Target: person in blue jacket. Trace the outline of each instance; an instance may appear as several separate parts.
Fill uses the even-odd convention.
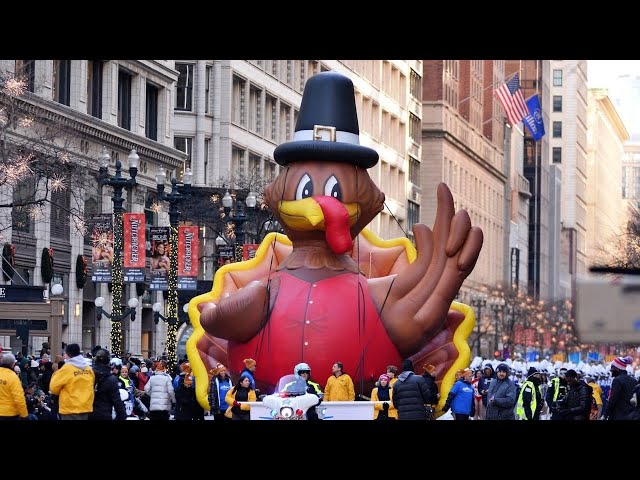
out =
[[[453,416],[455,420],[466,420],[475,415],[474,388],[471,384],[473,377],[473,371],[466,367],[463,371],[459,380],[455,383],[450,391],[443,409],[443,413],[451,409]]]

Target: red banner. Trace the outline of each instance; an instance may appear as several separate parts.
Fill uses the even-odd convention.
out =
[[[124,213],[123,218],[123,230],[124,236],[123,243],[124,253],[123,251],[124,283],[145,282],[146,250],[145,225],[145,213]]]
[[[516,325],[515,324],[513,333],[514,335],[514,344],[523,344],[523,336],[524,330],[522,325]]]
[[[254,258],[255,254],[258,249],[260,245],[261,244],[243,244],[243,260],[249,260]]]
[[[545,348],[549,348],[551,347],[552,339],[552,333],[550,332],[545,331],[543,334],[543,347]]]
[[[536,338],[536,329],[532,328],[527,328],[525,331],[525,337],[526,345],[529,346],[535,346]]]
[[[182,226],[178,228],[178,290],[197,290],[198,264],[198,236],[199,226]]]

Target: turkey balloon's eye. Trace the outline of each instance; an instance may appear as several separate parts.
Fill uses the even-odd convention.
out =
[[[324,195],[333,197],[342,202],[342,195],[340,185],[336,177],[332,175],[327,181],[324,188]]]
[[[313,184],[311,179],[308,174],[304,174],[304,175],[299,182],[297,187],[295,199],[300,200],[304,198],[311,197],[313,194]]]

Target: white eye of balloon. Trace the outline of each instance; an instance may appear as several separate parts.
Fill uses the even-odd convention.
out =
[[[336,177],[332,175],[325,184],[324,191],[324,195],[333,197],[341,201],[342,197],[340,185]]]
[[[311,179],[306,172],[299,182],[297,187],[295,199],[300,200],[309,197],[313,196],[313,184]]]

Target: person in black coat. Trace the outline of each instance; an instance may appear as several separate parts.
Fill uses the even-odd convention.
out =
[[[630,357],[616,357],[612,362],[610,370],[611,374],[614,378],[611,385],[611,389],[608,401],[603,416],[606,420],[626,420],[633,409],[630,400],[633,390],[637,383],[635,379],[627,374],[626,366],[634,360]]]
[[[95,375],[95,393],[93,405],[93,412],[89,414],[88,420],[112,420],[112,409],[115,409],[116,416],[115,420],[125,420],[127,416],[123,401],[120,396],[118,378],[112,372],[110,365],[110,355],[108,351],[101,349],[95,353],[93,361],[93,368]]]
[[[427,382],[423,376],[414,374],[413,362],[409,359],[405,359],[402,364],[402,373],[398,376],[398,380],[394,383],[392,400],[395,407],[398,411],[398,416],[399,420],[428,420],[429,418],[424,404],[437,403],[437,397],[435,400]]]
[[[577,372],[571,369],[566,372],[565,378],[568,385],[568,389],[566,394],[561,400],[557,401],[557,412],[561,420],[589,420],[591,405],[591,399],[592,389],[585,383],[577,378]]]

